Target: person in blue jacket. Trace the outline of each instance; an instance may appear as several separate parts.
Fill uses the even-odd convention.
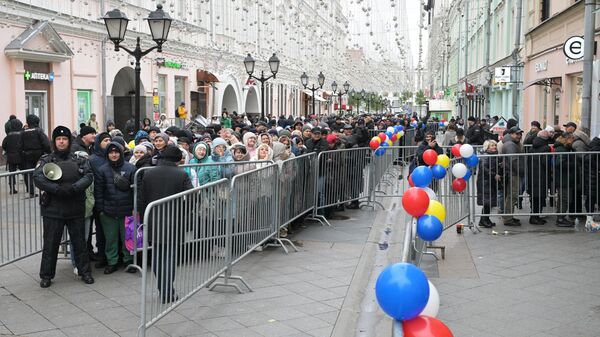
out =
[[[104,274],[110,274],[114,272],[118,269],[118,265],[119,254],[118,249],[120,240],[123,254],[123,262],[126,266],[132,262],[132,255],[127,251],[125,243],[125,232],[124,221],[125,217],[132,214],[133,206],[133,190],[131,187],[136,169],[134,165],[124,160],[124,149],[118,142],[111,142],[106,149],[106,153],[107,163],[101,166],[97,174],[94,193],[96,206],[100,213],[101,222],[106,241],[106,245],[105,252],[107,260],[107,265],[104,270]],[[126,270],[128,271],[135,272],[134,267]]]

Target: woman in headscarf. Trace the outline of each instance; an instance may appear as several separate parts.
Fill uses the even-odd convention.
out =
[[[251,132],[246,132],[243,136],[243,143],[250,157],[251,157],[255,156],[256,152],[257,144],[257,135]]]
[[[203,164],[195,166],[196,175],[197,181],[195,186],[201,186],[221,179],[221,174],[218,165],[204,165],[213,163],[211,152],[211,147],[207,143],[203,142],[199,142],[194,145],[193,150],[193,157],[190,161],[190,164]]]

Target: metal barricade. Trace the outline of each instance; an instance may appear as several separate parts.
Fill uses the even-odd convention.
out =
[[[228,282],[232,279],[239,280],[249,291],[253,290],[240,276],[231,276],[232,267],[243,258],[275,236],[279,232],[278,209],[275,205],[279,202],[279,169],[277,164],[271,165],[237,175],[233,177],[231,185],[231,197],[229,222],[227,226],[227,243],[225,247],[225,254],[229,263],[225,272],[218,277],[224,281],[211,283],[210,290],[218,286],[232,287],[242,294],[242,291],[237,284]]]
[[[223,179],[215,182],[151,202],[146,208],[143,221],[143,229],[144,237],[141,292],[141,322],[139,328],[139,336],[144,336],[147,329],[201,289],[209,284],[231,266],[231,236],[230,215],[230,187],[229,180]]]
[[[318,157],[317,172],[315,182],[315,207],[313,211],[313,218],[318,219],[327,224],[325,217],[328,213],[328,208],[354,201],[358,201],[369,198],[369,181],[368,177],[370,166],[369,162],[371,150],[368,148],[355,148],[321,152]]]
[[[258,166],[269,165],[275,163],[272,161],[247,161],[243,162],[235,162],[200,164],[193,164],[181,165],[178,167],[184,170],[187,169],[214,168],[218,171],[216,174],[212,173],[207,173],[213,177],[217,175],[217,179],[233,177],[237,172],[246,171],[254,169]],[[134,176],[133,187],[134,207],[133,211],[135,226],[137,229],[141,228],[139,203],[140,197],[140,190],[144,172],[154,168],[154,166],[149,167],[143,167],[137,170]],[[125,269],[135,268],[141,271],[141,267],[139,266],[137,253],[142,251],[141,247],[137,247],[137,240],[133,240],[133,250],[130,252],[133,256],[133,262]]]
[[[32,174],[34,169],[18,171],[0,174],[0,267],[41,252],[43,241],[43,228],[38,196],[31,197],[28,189],[34,189],[34,193],[38,193],[36,188],[33,185]]]
[[[485,155],[481,155],[475,178],[476,182],[475,187],[471,192],[472,208],[475,217],[480,217],[480,225],[490,224],[489,216],[501,216],[504,223],[515,225],[515,216],[529,216],[530,224],[541,225],[547,222],[539,216],[557,216],[557,222],[564,227],[572,227],[575,223],[570,217],[582,219],[586,216],[600,215],[600,211],[595,207],[599,204],[600,194],[600,152],[555,152],[531,153]],[[498,212],[492,212],[497,206]]]
[[[279,217],[278,221],[279,225],[279,230],[274,239],[287,255],[288,251],[283,243],[288,243],[295,251],[299,251],[290,240],[281,237],[280,233],[287,230],[287,226],[297,219],[313,210],[315,203],[314,192],[316,173],[316,155],[312,153],[279,162],[279,168]]]

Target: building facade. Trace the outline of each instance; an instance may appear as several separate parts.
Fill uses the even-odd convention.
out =
[[[311,98],[301,86],[299,77],[305,70],[313,84],[320,70],[326,75],[326,84],[323,89],[330,91],[329,84],[335,80],[340,85],[348,81],[353,88],[378,90],[398,88],[392,80],[379,80],[388,76],[389,66],[370,62],[368,70],[349,66],[350,52],[346,46],[348,23],[346,16],[346,0],[326,2],[311,0],[273,0],[189,1],[180,0],[164,2],[164,9],[174,19],[168,41],[163,47],[163,53],[152,52],[141,60],[141,117],[153,119],[164,113],[170,118],[175,118],[175,108],[184,101],[192,116],[199,115],[209,118],[225,111],[258,116],[262,110],[260,82],[248,79],[243,64],[244,57],[250,52],[256,60],[256,76],[263,70],[270,75],[267,59],[275,52],[281,61],[279,73],[265,84],[265,114],[302,116],[311,112]],[[128,32],[122,46],[135,47],[135,37],[141,37],[143,50],[154,45],[145,19],[157,4],[151,0],[55,0],[28,0],[24,1],[3,1],[0,5],[0,47],[5,51],[0,57],[0,72],[5,80],[0,83],[0,99],[7,104],[0,112],[0,120],[7,120],[11,113],[24,121],[27,114],[40,115],[44,129],[49,130],[58,125],[65,125],[77,130],[79,124],[87,121],[93,112],[102,126],[111,119],[121,128],[132,115],[135,87],[134,59],[123,51],[115,52],[101,18],[109,9],[118,8],[130,18]],[[328,100],[327,92],[318,92],[316,114],[331,112],[334,101]]]
[[[528,30],[525,35],[525,80],[523,125],[527,125],[534,120],[538,120],[543,125],[561,125],[569,121],[573,121],[580,126],[582,109],[583,73],[583,59],[574,60],[567,57],[563,49],[566,41],[572,36],[584,36],[584,1],[545,1],[537,2],[528,8],[527,19]],[[598,61],[595,61],[594,71],[595,75],[592,98],[592,131],[597,135],[598,127]],[[596,41],[600,40],[599,32],[600,22],[596,21]]]

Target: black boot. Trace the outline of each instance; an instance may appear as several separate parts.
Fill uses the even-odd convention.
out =
[[[492,227],[491,222],[488,217],[483,217],[483,215],[480,219],[479,226],[481,227],[490,228]]]
[[[544,225],[545,223],[545,221],[539,217],[537,216],[531,216],[529,220],[529,223],[533,225]]]
[[[575,223],[568,219],[568,218],[564,216],[561,216],[557,218],[556,226],[561,227],[574,227]]]

